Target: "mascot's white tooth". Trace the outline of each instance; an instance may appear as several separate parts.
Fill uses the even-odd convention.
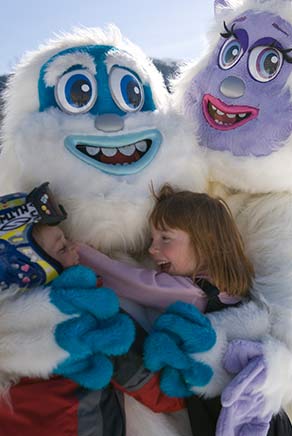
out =
[[[141,142],[137,142],[135,145],[136,149],[142,152],[145,152],[147,148],[147,142],[145,141],[139,141]]]
[[[135,145],[133,144],[130,145],[122,147],[119,148],[120,153],[126,156],[131,156],[135,151]]]
[[[236,117],[236,114],[227,114],[229,113],[226,114],[228,118],[233,119]]]
[[[222,116],[223,114],[224,116],[224,112],[223,112],[218,109],[217,110],[217,114]]]
[[[245,118],[247,114],[245,113],[241,113],[237,115],[241,118]]]
[[[115,148],[106,148],[102,147],[101,150],[101,151],[104,155],[108,157],[112,157],[116,155],[117,151],[117,149]]]
[[[86,151],[89,155],[94,156],[98,154],[100,150],[100,147],[87,146],[86,149]]]

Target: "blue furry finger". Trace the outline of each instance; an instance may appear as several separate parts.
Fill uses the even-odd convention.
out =
[[[92,314],[96,319],[105,319],[114,315],[119,311],[119,301],[114,292],[107,288],[87,289],[82,288],[77,290],[75,287],[71,289],[57,288],[53,288],[50,293],[51,302],[60,309],[63,313],[70,314],[74,314],[82,312],[87,312]]]
[[[173,368],[167,367],[161,372],[160,381],[160,385],[161,389],[164,393],[170,397],[184,398],[193,395],[182,376],[181,372]]]
[[[172,336],[181,347],[185,351],[189,353],[201,352],[209,350],[216,343],[216,334],[210,324],[207,326],[203,326],[178,315],[169,313],[165,313],[158,318],[154,325],[155,330],[166,332]]]
[[[173,338],[165,333],[161,332],[154,332],[148,336],[145,341],[144,346],[144,360],[145,366],[149,369],[153,371],[157,371],[166,366],[170,366],[179,369],[185,369],[190,367],[193,361],[183,352],[179,348]]]
[[[191,367],[187,369],[182,371],[185,382],[186,381],[187,385],[191,387],[193,386],[202,387],[207,385],[210,381],[213,376],[214,373],[211,367],[203,362],[193,361],[193,363]]]
[[[79,314],[83,312],[91,313],[97,319],[106,319],[118,313],[119,307],[119,301],[113,290],[102,287],[97,287],[97,278],[95,272],[89,268],[79,265],[67,269],[57,278],[52,282],[50,294],[51,302],[64,313],[69,314]]]
[[[58,325],[55,330],[55,338],[58,345],[69,353],[71,361],[77,361],[98,352],[108,355],[120,355],[126,353],[129,349],[135,338],[135,330],[134,323],[128,315],[124,314],[118,314],[111,318],[106,320],[96,320],[90,314],[86,314],[81,317],[72,318]]]
[[[73,379],[74,374],[86,371],[88,367],[88,361],[92,358],[90,357],[82,359],[75,361],[69,358],[66,360],[62,362],[54,369],[53,374],[61,375],[68,378],[72,378]]]
[[[193,395],[195,391],[191,390],[192,386],[197,386],[199,387],[207,385],[213,376],[213,372],[212,368],[205,364],[200,362],[192,362],[192,366],[187,369],[183,370],[179,370],[173,367],[166,366],[161,372],[160,381],[160,386],[162,391],[167,395],[171,397],[187,397]]]
[[[69,268],[63,271],[61,275],[56,278],[52,283],[52,288],[56,289],[65,288],[63,289],[82,288],[96,288],[96,275],[94,271],[86,267],[81,265],[77,265]]]
[[[86,360],[82,369],[78,368],[74,366],[73,369],[77,368],[77,371],[72,371],[70,365],[59,365],[54,372],[55,374],[64,375],[69,377],[77,383],[86,388],[96,390],[101,389],[109,384],[111,380],[113,373],[113,366],[110,360],[105,356],[100,353],[96,353],[98,354],[91,356],[91,358]]]
[[[86,332],[91,331],[95,328],[95,321],[92,317],[86,316],[81,317],[83,318],[72,318],[57,325],[54,333],[56,342],[58,345],[69,353],[71,357],[71,359],[78,360],[90,355],[91,353],[91,349],[89,345],[81,339]]]
[[[83,340],[90,348],[94,353],[99,351],[109,355],[120,355],[126,353],[133,342],[135,337],[135,329],[133,321],[125,314],[119,314],[106,322],[103,327],[98,330],[89,331],[84,335]]]
[[[210,323],[209,319],[200,312],[194,305],[186,303],[181,301],[178,301],[167,307],[166,313],[171,313],[179,316],[189,321],[201,326],[206,327],[210,327]]]

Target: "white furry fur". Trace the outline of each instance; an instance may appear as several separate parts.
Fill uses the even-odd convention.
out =
[[[4,391],[9,382],[15,380],[20,376],[47,377],[57,365],[70,355],[57,345],[54,336],[54,330],[56,325],[72,317],[61,313],[56,307],[51,304],[49,296],[49,288],[45,289],[41,288],[20,295],[16,293],[1,300],[0,309],[0,330],[1,334],[0,343],[0,392]]]

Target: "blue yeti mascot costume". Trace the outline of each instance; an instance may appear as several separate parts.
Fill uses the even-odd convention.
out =
[[[229,0],[215,3],[217,22],[210,36],[210,46],[203,59],[185,66],[177,80],[173,83],[174,104],[190,123],[193,129],[193,144],[198,142],[208,161],[210,181],[210,192],[218,194],[226,200],[233,212],[245,241],[247,252],[255,267],[255,278],[252,291],[254,299],[240,307],[208,315],[209,323],[203,323],[198,314],[189,314],[188,319],[194,322],[193,333],[199,335],[213,328],[216,335],[210,350],[204,353],[189,342],[190,337],[182,335],[183,344],[177,352],[187,352],[193,361],[174,365],[170,362],[164,370],[165,390],[174,393],[167,383],[169,374],[177,378],[177,391],[181,390],[182,395],[203,394],[208,398],[221,394],[231,377],[235,377],[222,394],[223,409],[217,427],[217,435],[266,435],[272,415],[287,407],[292,398],[292,220],[292,2],[283,0],[243,1]],[[156,362],[152,359],[150,366],[157,369],[163,367],[165,362]],[[159,341],[160,320],[156,333]],[[276,434],[287,434],[284,429]]]
[[[167,181],[179,187],[201,191],[206,189],[207,174],[201,151],[190,142],[191,131],[184,121],[169,107],[168,96],[161,76],[139,48],[123,38],[116,27],[111,27],[104,32],[99,29],[80,29],[71,34],[63,35],[24,57],[9,80],[5,101],[5,115],[3,127],[3,145],[0,161],[1,192],[5,193],[31,189],[45,180],[50,180],[53,192],[68,213],[64,228],[69,237],[92,245],[111,255],[143,261],[148,242],[147,214],[152,205],[149,186],[152,181],[154,188]],[[0,327],[6,343],[0,343],[0,356],[9,339],[11,329],[13,338],[20,337],[29,344],[23,350],[18,341],[11,339],[10,362],[0,359],[0,370],[23,376],[47,376],[71,354],[71,347],[77,356],[86,352],[86,342],[79,341],[80,352],[75,340],[73,348],[69,339],[75,337],[74,328],[68,336],[69,346],[65,340],[55,345],[52,331],[59,331],[59,324],[73,312],[64,304],[60,310],[58,305],[45,306],[43,289],[36,288],[33,292],[17,296],[17,302],[8,300],[0,308]],[[163,436],[190,435],[190,430],[186,411],[171,415],[155,414],[126,395],[124,396],[128,436],[146,436],[159,434]],[[96,412],[95,418],[86,420],[88,409],[95,411],[99,393],[93,393],[79,402],[78,415],[81,421],[78,435],[101,434],[114,418],[109,414],[106,419]],[[148,311],[128,301],[122,301],[121,305],[145,327],[149,328]],[[29,336],[31,323],[51,337],[49,342],[43,343],[41,334],[34,338]],[[83,385],[98,389],[97,381],[91,385],[75,377],[72,370],[58,371]],[[117,436],[127,434],[121,426],[112,435]],[[86,364],[82,376],[90,378],[90,369],[86,374]],[[84,305],[82,297],[78,294],[80,308]],[[75,287],[74,278],[66,288]],[[97,296],[92,292],[92,307]],[[84,302],[91,301],[88,292]],[[85,327],[89,323],[85,317]]]

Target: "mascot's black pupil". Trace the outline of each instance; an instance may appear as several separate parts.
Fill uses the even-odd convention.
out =
[[[264,62],[264,69],[266,73],[270,76],[272,76],[276,71],[278,67],[279,61],[278,57],[273,53],[268,56],[267,57]]]
[[[226,58],[225,59],[227,64],[231,64],[237,57],[239,53],[238,47],[233,45],[228,50],[226,54]]]
[[[90,84],[86,81],[79,79],[81,80],[76,80],[72,85],[70,91],[70,95],[72,103],[77,107],[81,107],[87,104],[89,101],[91,97],[91,89]]]
[[[127,84],[126,89],[126,91],[127,95],[128,103],[129,104],[133,107],[138,107],[140,103],[141,99],[141,92],[139,87],[135,81],[131,81]]]

